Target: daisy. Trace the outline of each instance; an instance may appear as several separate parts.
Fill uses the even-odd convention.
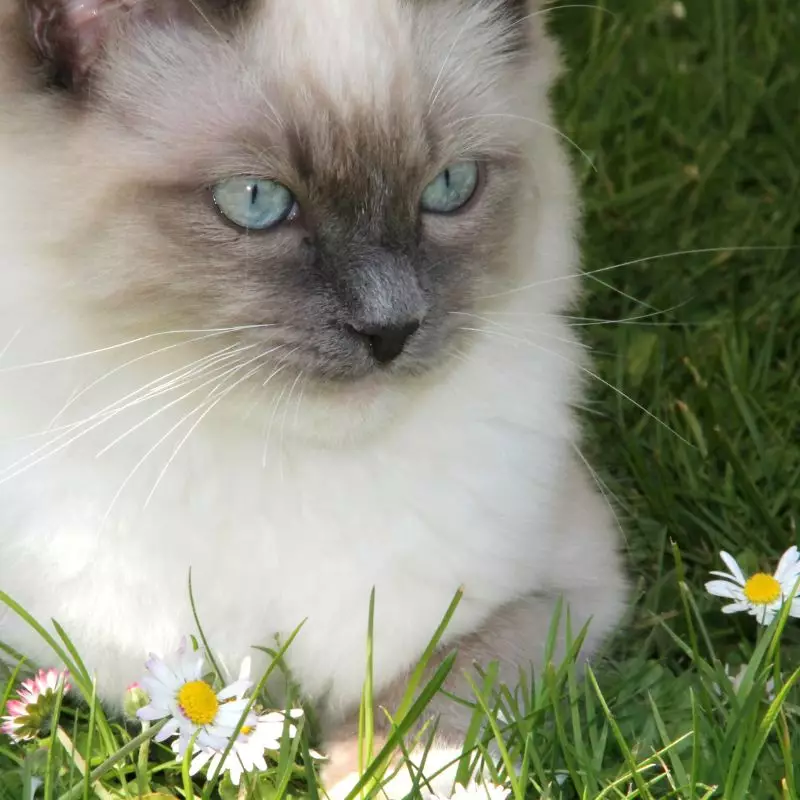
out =
[[[673,17],[677,20],[681,21],[686,19],[687,13],[684,3],[679,0],[672,3],[671,9],[671,13]]]
[[[258,717],[257,726],[261,738],[264,742],[265,750],[280,750],[285,724],[289,720],[298,720],[303,717],[304,713],[302,709],[292,709],[284,712],[269,712]],[[297,727],[290,722],[286,727],[288,738],[293,739],[297,734]]]
[[[747,665],[743,664],[735,672],[731,665],[727,663],[724,666],[724,671],[731,683],[734,693],[738,694],[742,683],[747,671]],[[775,680],[771,677],[764,685],[765,695],[768,701],[774,700],[776,695],[775,684]],[[721,687],[717,684],[713,682],[712,686],[716,694],[721,697],[723,693]]]
[[[784,603],[791,603],[789,615],[793,617],[800,617],[800,597],[795,588],[800,576],[800,555],[796,546],[792,546],[783,555],[774,574],[757,573],[746,579],[736,560],[726,552],[721,552],[721,557],[730,572],[711,571],[711,574],[722,578],[705,583],[705,588],[710,594],[730,599],[735,601],[721,608],[724,614],[745,611],[754,616],[761,625],[769,625],[779,612]]]
[[[168,661],[151,654],[146,664],[147,674],[138,682],[149,698],[149,704],[137,711],[138,719],[152,721],[168,718],[168,722],[158,733],[155,740],[162,741],[178,734],[178,754],[182,757],[193,736],[198,747],[224,750],[249,702],[243,695],[252,685],[251,680],[239,679],[217,693],[203,677],[205,659],[203,654],[189,648],[184,639],[175,658]],[[250,714],[244,725],[255,725],[255,715]]]
[[[447,800],[504,800],[508,797],[510,790],[504,786],[486,782],[479,782],[471,781],[466,787],[460,784],[456,784],[452,796]],[[445,800],[443,797],[437,800]]]
[[[71,688],[67,680],[69,672],[50,669],[46,671],[40,670],[33,678],[23,682],[18,691],[18,699],[8,701],[7,706],[8,715],[1,718],[0,733],[6,734],[16,741],[33,739],[46,730],[49,724],[59,692],[66,692]]]
[[[264,756],[266,750],[279,750],[286,719],[299,719],[304,714],[300,708],[285,712],[270,712],[257,717],[254,725],[247,725],[242,728],[239,736],[234,742],[223,762],[224,749],[207,748],[196,748],[190,766],[190,775],[194,775],[208,765],[207,775],[228,773],[233,784],[238,787],[244,772],[266,771],[267,765]],[[297,727],[290,723],[286,727],[289,738],[294,738],[297,733]],[[177,742],[172,747],[178,753]]]

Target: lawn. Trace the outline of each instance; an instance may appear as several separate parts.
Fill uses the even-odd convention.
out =
[[[765,630],[748,615],[722,615],[723,602],[704,593],[709,570],[722,568],[718,551],[730,551],[748,572],[771,571],[783,551],[798,541],[796,526],[800,500],[800,111],[800,8],[794,0],[606,0],[589,7],[563,0],[548,14],[563,43],[570,71],[556,93],[562,129],[585,153],[574,156],[586,199],[585,298],[574,319],[594,353],[597,376],[585,413],[586,453],[619,513],[635,588],[635,606],[623,631],[585,679],[570,665],[543,674],[517,699],[488,690],[469,747],[481,754],[480,716],[501,730],[507,751],[499,769],[516,799],[529,798],[800,798],[800,692],[792,686],[800,661],[800,621],[790,619]],[[57,738],[21,749],[0,736],[0,798],[23,798],[23,773],[48,776],[38,796],[94,796]],[[135,747],[102,775],[98,797],[135,797],[142,786],[177,797],[203,793],[203,780],[190,781],[161,746]],[[317,800],[307,751],[309,731],[304,728],[244,797],[278,799],[285,794]],[[104,723],[101,712],[65,710],[61,727],[96,767],[140,732],[138,727]],[[741,665],[751,665],[737,689],[723,676],[726,663],[734,675]],[[223,781],[222,796],[236,798],[237,792]],[[765,688],[772,677],[776,699]]]

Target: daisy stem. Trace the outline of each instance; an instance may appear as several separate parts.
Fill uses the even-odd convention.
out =
[[[112,769],[116,763],[130,755],[146,741],[151,740],[166,724],[169,719],[165,718],[132,739],[121,748],[110,756],[94,770],[90,773],[89,780],[93,783],[100,779],[103,775]],[[62,795],[58,800],[77,800],[82,794],[83,786],[76,786]],[[111,795],[106,795],[108,797],[113,799]]]
[[[201,731],[198,727],[192,736],[182,760],[182,774],[184,789],[184,795],[187,800],[194,800],[195,797],[191,780],[191,764],[196,744],[197,739]]]
[[[57,738],[72,760],[75,766],[82,776],[85,776],[87,772],[87,766],[86,762],[82,756],[77,750],[66,732],[61,726],[57,726],[56,731]],[[103,800],[113,800],[112,795],[97,782],[92,788],[97,797]],[[83,789],[83,783],[81,786],[77,787],[79,791]]]
[[[137,765],[137,781],[139,795],[143,796],[150,792],[150,787],[148,777],[148,766],[150,745],[151,739],[147,738],[140,744]],[[148,733],[151,724],[147,721],[142,721],[142,734]]]

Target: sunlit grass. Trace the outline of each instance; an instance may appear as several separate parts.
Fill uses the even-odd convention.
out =
[[[464,780],[480,761],[516,798],[800,798],[796,762],[800,747],[798,692],[792,687],[800,660],[800,625],[790,620],[762,630],[748,616],[725,617],[701,588],[721,549],[734,553],[746,569],[768,568],[796,538],[796,516],[800,503],[800,250],[800,57],[797,50],[800,10],[793,0],[685,0],[686,19],[677,19],[668,0],[609,0],[587,9],[565,0],[549,16],[564,43],[571,71],[556,94],[564,131],[592,158],[596,171],[576,155],[586,208],[585,267],[588,272],[626,264],[588,277],[580,331],[592,348],[599,377],[586,410],[586,456],[595,466],[625,528],[628,559],[636,588],[634,613],[603,659],[585,670],[569,660],[536,676],[515,695],[495,685],[491,669],[481,680],[459,776]],[[21,748],[0,736],[0,798],[27,798],[33,776],[44,780],[37,798],[137,797],[151,791],[179,798],[213,793],[200,777],[190,781],[168,747],[142,741],[140,725],[107,717],[93,698],[92,678],[60,631],[51,630],[52,641],[72,668],[74,685],[85,704],[62,707],[59,727],[86,763],[88,780],[58,733]],[[320,746],[313,725],[305,725],[242,796],[273,799],[320,796],[311,750]],[[369,713],[363,715],[365,791],[390,774],[384,754],[369,762]],[[0,699],[7,699],[24,670],[12,655],[0,679]],[[399,732],[409,728],[422,706],[411,701],[393,715]],[[737,692],[724,670],[747,666]],[[626,394],[681,435],[657,424],[620,393]],[[226,778],[213,791],[227,799],[238,795]]]

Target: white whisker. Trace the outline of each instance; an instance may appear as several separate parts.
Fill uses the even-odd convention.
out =
[[[565,133],[558,128],[548,123],[526,116],[507,113],[492,113],[470,116],[457,119],[451,124],[456,125],[474,120],[495,118],[504,119],[513,119],[533,124],[555,133],[570,145],[575,148],[586,161],[594,172],[599,172],[594,162],[587,152]]]
[[[295,410],[294,419],[294,423],[296,429],[299,425],[300,417],[300,413],[301,407],[309,381],[305,380],[302,384],[300,389],[300,393],[298,399]]]
[[[489,318],[476,314],[464,312],[452,312],[452,313],[478,320],[508,331],[525,332],[531,332],[562,343],[588,350],[590,349],[588,345],[573,339],[569,339],[534,328],[521,328],[496,322]],[[462,330],[474,330],[468,328]]]
[[[684,256],[724,253],[769,252],[795,250],[800,246],[750,246],[732,247],[702,248],[669,252],[618,263],[586,272],[578,272],[543,280],[476,298],[478,300],[493,299],[569,280],[583,279],[592,276],[626,267]]]
[[[96,457],[100,457],[112,449],[130,435],[145,425],[150,421],[182,401],[220,378],[224,379],[228,375],[233,372],[238,371],[240,362],[231,367],[226,365],[221,368],[222,372],[218,374],[213,374],[201,383],[183,394],[162,406],[158,409],[145,417],[125,432],[117,437],[97,453]],[[251,345],[250,348],[254,347],[256,345]]]
[[[240,361],[234,369],[229,369],[209,392],[205,399],[193,409],[182,417],[167,430],[145,453],[137,462],[128,474],[113,497],[100,525],[100,530],[104,527],[109,518],[116,503],[129,483],[150,456],[188,419],[195,413],[202,409],[205,404],[214,400],[214,393],[224,386],[227,378],[233,378],[240,371],[259,359],[264,357],[265,353],[261,353],[248,360]]]
[[[172,330],[149,334],[123,342],[72,355],[23,364],[0,368],[0,373],[18,371],[63,363],[105,353],[111,352],[164,336],[207,333],[214,335],[219,335],[227,333],[234,333],[249,330],[277,327],[273,324],[256,324],[226,328],[210,329],[196,329]]]
[[[578,444],[573,442],[572,447],[575,452],[590,474],[614,519],[617,529],[624,540],[627,541],[627,537],[623,526],[616,511],[615,502],[619,502],[615,495],[611,492],[609,488],[582,452]]]
[[[282,483],[284,480],[284,460],[285,450],[284,448],[286,424],[292,396],[298,384],[304,375],[304,372],[300,371],[296,377],[288,393],[281,423],[279,445],[279,456],[280,478]]]
[[[284,386],[278,396],[273,400],[272,409],[272,413],[269,420],[269,423],[264,432],[265,438],[262,454],[262,468],[266,468],[267,464],[267,457],[272,429],[280,402],[288,388]],[[285,363],[266,379],[263,385],[265,387],[280,372],[289,364]],[[285,362],[299,348],[295,349],[283,357]]]
[[[463,35],[471,23],[478,7],[476,6],[469,14],[450,47],[442,63],[431,90],[428,100],[428,107],[426,113],[426,118],[428,118],[434,109],[441,93],[444,84],[443,79],[445,71]]]
[[[551,356],[569,364],[610,389],[641,411],[649,418],[668,431],[677,438],[692,449],[696,449],[695,445],[681,435],[669,425],[623,391],[584,366],[535,342],[519,337],[512,336],[503,332],[476,328],[463,327],[459,329],[506,339],[531,346]]]
[[[614,286],[610,283],[601,279],[595,275],[589,274],[585,274],[586,278],[616,294],[636,304],[652,310],[656,310],[654,306]]]
[[[569,9],[584,9],[598,11],[605,13],[614,18],[618,17],[615,13],[609,9],[597,4],[570,4],[568,5],[549,6],[530,13],[522,18],[517,24],[528,20],[532,18],[557,11]]]
[[[215,398],[192,424],[173,450],[159,474],[144,503],[144,508],[147,508],[163,478],[185,443],[206,417],[220,402],[242,383],[250,378],[263,368],[263,363],[259,363],[228,387]],[[284,346],[279,344],[278,346],[258,356],[257,360],[264,358]],[[190,412],[190,416],[198,411],[199,407]],[[212,397],[210,395],[206,402]]]
[[[250,79],[250,84],[257,92],[259,96],[259,100],[263,102],[268,111],[273,115],[266,118],[277,125],[281,125],[281,119],[273,105],[268,98],[260,85],[250,77],[251,73],[244,61],[240,58],[238,48],[229,48],[229,52],[237,60],[243,69],[243,73]],[[199,4],[194,0],[189,0],[192,7],[204,22],[223,44],[230,45],[230,38],[217,28]]]
[[[22,328],[19,328],[11,337],[5,346],[0,351],[0,360],[5,357],[5,356],[13,344],[22,332]]]
[[[689,304],[692,300],[687,300],[663,310],[655,310],[648,313],[620,319],[605,319],[581,317],[573,317],[566,315],[558,315],[559,319],[575,321],[567,323],[567,327],[574,328],[583,328],[597,326],[632,324],[643,324],[642,321],[671,313]],[[448,312],[452,315],[471,317],[512,331],[532,333],[542,333],[538,328],[529,328],[507,323],[503,324],[492,318],[498,316],[506,316],[510,314],[487,312],[483,315],[460,312]],[[523,312],[509,312],[513,315],[520,316],[533,316],[552,317],[552,314],[535,314],[528,315]],[[659,323],[665,326],[681,325],[686,323],[674,322]]]
[[[65,406],[56,414],[49,424],[47,430],[51,430],[56,423],[76,401],[94,388],[121,371],[131,365],[176,348],[206,340],[220,334],[212,333],[169,345],[140,355],[113,368],[94,380],[72,396]],[[145,388],[160,380],[186,368],[181,367],[147,384]],[[189,365],[197,364],[209,356],[205,356]],[[226,349],[233,349],[237,345],[231,345]]]
[[[120,401],[116,401],[100,411],[85,419],[62,428],[58,434],[45,443],[11,464],[0,470],[0,484],[12,479],[57,454],[76,441],[80,439],[129,408],[134,406],[163,392],[156,392],[143,399],[138,398],[120,407],[116,407]],[[256,345],[249,345],[242,349],[250,349]],[[78,432],[72,435],[76,429]]]

